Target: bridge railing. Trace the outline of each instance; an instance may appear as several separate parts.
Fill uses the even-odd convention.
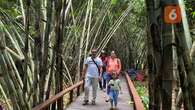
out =
[[[43,110],[48,107],[55,102],[60,98],[64,96],[65,94],[70,93],[70,97],[69,102],[70,104],[72,102],[74,97],[73,93],[75,92],[72,92],[76,89],[77,90],[76,93],[78,97],[80,94],[81,87],[82,87],[84,82],[82,81],[81,81],[77,83],[58,93],[50,98],[44,102],[34,107],[32,110]]]
[[[134,101],[134,106],[135,110],[144,110],[144,106],[141,99],[140,98],[140,97],[137,92],[133,83],[130,78],[130,76],[126,73],[125,72],[125,76],[127,80],[127,83],[129,90],[130,93],[133,101]]]
[[[76,88],[77,92],[76,90],[76,95],[79,96],[80,94],[81,87],[82,87],[84,82],[82,81],[81,81],[77,83],[58,93],[50,98],[44,102],[34,107],[32,110],[43,110],[48,107],[55,102],[60,98],[64,96],[65,94],[70,93],[70,97],[69,102],[70,103],[72,102],[74,97],[73,93],[75,92],[73,92]],[[127,84],[129,89],[129,93],[130,93],[134,102],[134,106],[135,110],[144,110],[144,107],[142,102],[134,86],[134,85],[131,80],[128,74],[126,73],[125,72],[125,76],[127,80]]]

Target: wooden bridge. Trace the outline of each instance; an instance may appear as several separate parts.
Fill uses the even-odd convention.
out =
[[[91,105],[91,104],[83,106],[82,104],[84,95],[85,94],[81,93],[83,86],[83,81],[81,81],[76,84],[62,91],[44,102],[42,104],[38,105],[31,110],[46,110],[44,109],[48,107],[53,103],[57,101],[57,99],[58,99],[64,96],[65,94],[70,93],[70,103],[68,106],[64,107],[64,110],[109,110],[110,106],[110,104],[109,102],[105,102],[105,99],[106,93],[102,91],[98,90],[97,98],[96,101],[96,105]],[[119,95],[118,110],[144,110],[144,107],[142,103],[140,98],[137,93],[134,86],[127,73],[125,73],[124,77],[122,77],[120,78],[122,82],[121,84],[123,93]],[[76,90],[76,98],[74,98],[73,91],[75,92]]]

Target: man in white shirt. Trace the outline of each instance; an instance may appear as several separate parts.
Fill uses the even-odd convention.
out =
[[[101,59],[100,58],[96,56],[97,52],[97,50],[96,49],[92,49],[91,54],[92,54],[91,57],[89,57],[85,60],[84,65],[85,63],[84,67],[83,72],[82,74],[85,79],[85,83],[84,87],[85,91],[83,92],[85,92],[84,101],[83,105],[87,105],[89,101],[89,89],[91,85],[93,90],[93,92],[92,90],[93,94],[92,105],[95,105],[95,101],[97,93],[98,81],[99,80],[101,79],[102,67],[103,64]]]

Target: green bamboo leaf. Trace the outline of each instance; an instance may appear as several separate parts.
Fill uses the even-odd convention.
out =
[[[192,17],[195,18],[195,11],[193,12],[192,13]]]
[[[111,4],[114,5],[116,5],[118,0],[111,0]]]

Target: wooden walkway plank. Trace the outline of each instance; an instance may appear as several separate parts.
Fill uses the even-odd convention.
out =
[[[91,102],[89,102],[89,105],[85,105],[85,106],[82,105],[83,101],[84,94],[80,94],[82,95],[80,96],[64,110],[109,110],[110,108],[110,104],[109,102],[105,102],[105,98],[106,94],[105,92],[101,91],[98,89],[97,97],[96,101],[96,105],[91,105]],[[118,110],[134,110],[134,104],[129,104],[130,100],[131,102],[131,96],[130,98],[128,87],[126,83],[126,80],[122,78],[119,79],[121,79],[121,83],[123,94],[119,94],[118,106]],[[91,92],[93,91],[90,91],[90,99],[92,98],[92,94]]]

